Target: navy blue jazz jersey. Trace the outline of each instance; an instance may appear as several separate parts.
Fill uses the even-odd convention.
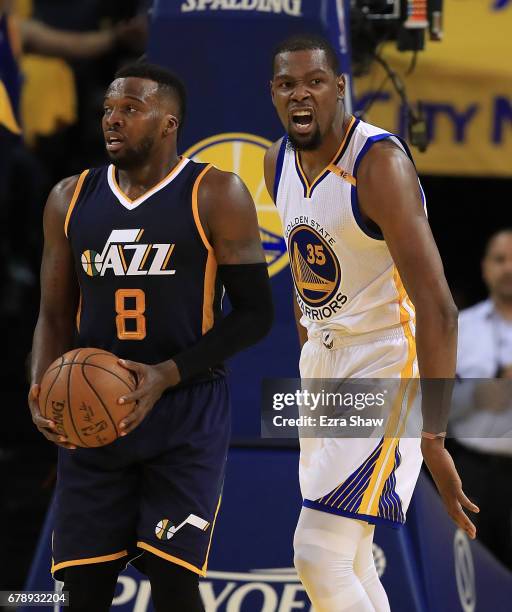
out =
[[[114,165],[84,172],[68,214],[66,230],[73,251],[81,292],[77,324],[79,334],[78,345],[104,348],[123,358],[151,364],[166,360],[197,342],[201,335],[211,328],[220,311],[221,288],[216,280],[216,264],[212,249],[200,225],[197,207],[198,185],[208,166],[182,158],[170,174],[157,185],[133,202],[118,187]]]
[[[92,563],[132,560],[143,572],[145,555],[152,554],[204,576],[220,501],[230,434],[229,391],[220,367],[189,384],[167,390],[133,432],[102,448],[59,449],[58,475],[54,507],[53,574],[59,579],[68,567]],[[70,241],[81,291],[80,305],[77,313],[78,345],[103,348],[125,358],[149,364],[161,362],[195,344],[214,324],[220,313],[221,287],[217,280],[215,256],[199,220],[197,196],[200,182],[211,167],[183,158],[165,179],[133,202],[118,187],[114,165],[86,171],[80,176],[66,216],[65,231]]]

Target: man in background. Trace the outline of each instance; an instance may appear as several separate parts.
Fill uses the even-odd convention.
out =
[[[468,494],[481,509],[476,519],[479,539],[506,565],[512,569],[512,488],[508,485],[512,472],[512,384],[506,381],[512,377],[512,227],[495,233],[488,241],[482,263],[483,279],[489,291],[489,298],[461,312],[459,322],[457,375],[462,379],[486,379],[490,380],[462,381],[455,390],[450,432],[455,438],[455,458]]]

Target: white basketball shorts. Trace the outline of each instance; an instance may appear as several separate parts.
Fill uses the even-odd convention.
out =
[[[419,384],[415,342],[411,334],[406,334],[401,325],[388,330],[357,336],[342,336],[330,331],[309,339],[303,347],[300,360],[301,379],[398,378],[396,386],[399,390],[387,409],[385,433],[382,437],[353,438],[300,438],[301,448],[299,470],[300,485],[305,507],[375,523],[384,523],[396,528],[403,524],[422,463],[419,436],[404,437],[404,429],[413,404],[418,401]]]

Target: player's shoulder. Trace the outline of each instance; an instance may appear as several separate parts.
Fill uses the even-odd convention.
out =
[[[200,212],[205,218],[208,225],[210,215],[214,215],[217,218],[224,218],[228,220],[231,215],[240,210],[254,207],[251,195],[241,178],[236,174],[232,172],[222,170],[212,165],[204,175],[199,185],[198,191],[197,204]]]
[[[276,176],[277,162],[280,152],[285,142],[286,136],[283,136],[272,144],[265,153],[264,162],[264,176],[267,189],[270,195],[274,193],[274,185]]]
[[[356,119],[353,126],[350,130],[352,132],[351,141],[355,146],[360,148],[364,147],[368,147],[368,154],[371,150],[386,149],[401,149],[396,143],[398,139],[397,135],[383,128],[364,121],[360,119]]]
[[[414,165],[403,143],[396,134],[379,127],[360,120],[355,127],[353,141],[360,157],[359,170],[359,175],[371,174],[378,175],[383,173],[391,176],[405,171],[416,174]]]
[[[219,169],[216,166],[212,165],[204,175],[201,182],[201,195],[208,197],[221,197],[226,195],[235,193],[246,188],[241,178],[236,173]]]
[[[47,210],[51,210],[57,213],[65,215],[67,211],[70,202],[77,187],[81,174],[77,174],[65,178],[56,183],[50,192],[46,206]]]
[[[354,118],[354,122],[352,128],[354,136],[364,139],[372,138],[375,140],[378,138],[384,138],[387,136],[392,137],[396,137],[398,135],[382,127],[365,121],[359,118]]]
[[[193,205],[197,206],[200,217],[207,227],[211,228],[217,223],[232,223],[239,213],[254,209],[254,204],[250,193],[241,178],[235,173],[222,170],[212,165],[203,176],[199,185],[197,199]]]
[[[81,174],[74,174],[76,175],[69,176],[61,180],[57,183],[54,186],[51,193],[61,197],[69,194],[73,192],[76,187]]]
[[[265,152],[265,164],[270,163],[275,164],[285,137],[285,135],[272,144]]]
[[[46,207],[47,211],[56,213],[60,215],[66,215],[72,201],[76,199],[79,194],[83,189],[84,182],[89,176],[105,169],[103,168],[95,168],[87,169],[80,173],[65,178],[56,183],[50,192],[47,200]]]

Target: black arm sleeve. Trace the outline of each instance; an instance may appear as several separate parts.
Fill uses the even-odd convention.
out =
[[[232,305],[232,311],[222,319],[192,347],[173,357],[180,373],[182,383],[204,372],[245,348],[259,341],[270,331],[273,320],[273,306],[271,289],[266,262],[254,264],[244,264],[222,265],[218,266],[218,273]]]

